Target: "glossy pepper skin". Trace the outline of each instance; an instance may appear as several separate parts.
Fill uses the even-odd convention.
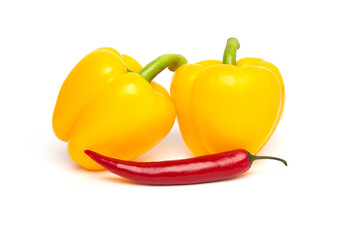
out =
[[[283,112],[284,100],[284,84],[280,73],[275,65],[258,58],[244,58],[236,62],[236,51],[239,47],[237,39],[228,39],[223,62],[214,60],[201,61],[195,64],[186,64],[177,69],[173,77],[170,91],[172,99],[175,105],[180,129],[185,143],[195,155],[201,155],[217,153],[239,148],[246,149],[253,154],[259,152],[269,139],[275,130]]]
[[[135,60],[129,57],[120,56],[115,50],[108,48],[101,48],[91,53],[79,62],[71,72],[61,88],[53,115],[53,129],[57,137],[62,140],[68,142],[68,153],[75,162],[89,170],[99,170],[104,169],[84,154],[84,149],[91,149],[110,156],[127,160],[135,158],[149,150],[165,137],[172,127],[175,120],[175,110],[167,92],[163,87],[152,81],[153,77],[166,67],[175,63],[177,55],[165,55],[161,57],[161,68],[155,68],[141,74],[136,72],[144,70]]]
[[[138,183],[156,185],[172,185],[193,184],[217,181],[231,178],[246,171],[250,168],[253,161],[259,159],[272,159],[280,161],[287,165],[286,161],[278,158],[261,156],[254,156],[244,150],[241,149],[215,154],[180,160],[163,161],[155,162],[136,162],[124,161],[104,156],[89,150],[84,151],[88,156],[111,172],[130,180],[134,181]]]

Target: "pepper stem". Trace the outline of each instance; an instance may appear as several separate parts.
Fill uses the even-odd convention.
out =
[[[276,160],[281,162],[286,166],[288,166],[287,162],[284,160],[280,158],[268,156],[258,156],[252,155],[252,154],[248,152],[248,156],[250,163],[251,164],[252,164],[254,160],[265,159]]]
[[[151,62],[146,65],[142,70],[137,73],[144,78],[149,82],[150,82],[162,71],[166,68],[167,68],[167,66],[170,71],[174,71],[179,67],[182,65],[187,63],[187,62],[186,58],[181,55],[177,54],[165,54],[160,56]]]
[[[227,41],[227,43],[224,51],[223,60],[223,64],[231,64],[235,66],[236,66],[236,52],[240,47],[240,45],[237,39],[235,38],[229,38]]]

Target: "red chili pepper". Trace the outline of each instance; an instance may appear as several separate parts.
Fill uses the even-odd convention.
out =
[[[169,185],[190,184],[217,181],[227,179],[235,176],[248,170],[255,159],[273,159],[283,162],[287,167],[287,162],[280,158],[264,156],[255,156],[244,150],[240,149],[232,151],[186,159],[180,160],[163,161],[155,162],[135,162],[116,159],[104,156],[86,149],[85,153],[95,161],[111,172],[130,180],[140,183],[156,185]]]

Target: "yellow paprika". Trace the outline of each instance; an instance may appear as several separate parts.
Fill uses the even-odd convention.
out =
[[[282,115],[284,103],[284,84],[280,73],[275,65],[258,58],[245,58],[236,62],[236,51],[239,47],[239,42],[234,38],[230,38],[228,42],[224,53],[223,62],[214,60],[208,60],[196,63],[183,65],[177,69],[173,76],[170,90],[172,100],[175,105],[179,126],[185,143],[195,155],[201,155],[210,154],[242,148],[254,154],[261,150],[273,133]]]
[[[172,71],[188,61],[182,56],[171,54],[161,56],[142,69],[135,59],[125,55],[121,55],[112,48],[101,48],[90,53],[77,64],[65,80],[60,90],[54,111],[52,124],[55,135],[60,139],[68,143],[68,153],[74,161],[89,170],[99,170],[103,168],[87,156],[84,151],[88,149],[119,159],[130,160],[148,151],[163,139],[171,129],[175,120],[175,109],[166,90],[152,80],[158,73],[167,67]]]

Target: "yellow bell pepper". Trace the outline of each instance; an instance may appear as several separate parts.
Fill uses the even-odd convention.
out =
[[[112,48],[101,48],[90,53],[77,64],[65,80],[60,90],[53,115],[52,125],[55,134],[59,139],[68,142],[68,153],[74,161],[89,170],[99,170],[103,168],[87,156],[84,151],[88,149],[117,158],[127,160],[133,159],[149,150],[165,137],[172,127],[175,120],[175,110],[168,93],[163,87],[151,80],[161,71],[169,66],[170,71],[187,62],[181,55],[167,54],[158,58],[141,70],[141,66],[133,58],[120,54]]]
[[[238,39],[232,38],[228,40],[224,54],[223,61],[208,60],[192,64],[185,64],[178,68],[174,74],[171,85],[171,98],[175,105],[179,126],[185,143],[195,155],[211,154],[241,148],[254,154],[261,150],[273,133],[282,115],[284,103],[284,85],[280,72],[273,64],[257,58],[243,58],[236,63],[236,51],[239,47]]]

